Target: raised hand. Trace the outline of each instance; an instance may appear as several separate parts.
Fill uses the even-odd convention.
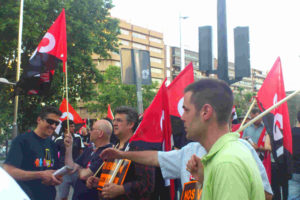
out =
[[[188,161],[186,169],[187,169],[191,174],[198,182],[203,183],[204,176],[204,172],[203,165],[200,158],[198,157],[194,154],[195,155],[192,155],[191,159]]]

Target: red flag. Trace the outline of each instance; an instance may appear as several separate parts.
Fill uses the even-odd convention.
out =
[[[168,100],[167,89],[165,85],[166,79],[162,84],[159,90],[151,104],[144,113],[142,122],[141,122],[134,135],[130,138],[130,142],[135,141],[144,141],[150,143],[164,143],[163,148],[164,151],[171,151],[171,126]],[[174,199],[175,192],[174,185],[174,181],[170,179],[170,195],[172,200]]]
[[[64,98],[61,104],[59,109],[62,113],[62,116],[60,118],[61,121],[63,121],[67,119],[67,117],[69,117],[69,119],[75,121],[73,122],[77,124],[80,123],[84,123],[84,122],[77,112],[76,112],[72,106],[68,103],[67,102],[65,98]],[[68,115],[67,110],[67,103],[68,105],[68,107],[69,115]]]
[[[169,101],[170,111],[170,115],[176,116],[180,118],[183,113],[183,109],[182,107],[183,105],[183,101],[184,91],[185,87],[194,82],[193,66],[192,61],[191,63],[187,65],[183,71],[176,77],[168,87],[167,89]]]
[[[66,62],[67,58],[67,47],[66,28],[65,11],[64,8],[53,24],[48,30],[44,37],[43,37],[36,50],[37,52],[50,54],[63,61],[64,62]]]
[[[108,104],[107,117],[112,120],[114,119],[114,117],[111,109],[110,104]]]
[[[292,141],[290,125],[288,109],[287,103],[285,102],[272,111],[263,118],[264,124],[270,137],[272,148],[272,153],[276,162],[281,164],[284,167],[288,174],[291,173],[291,165],[289,157],[292,155]],[[281,63],[279,56],[273,66],[271,70],[268,74],[263,84],[258,92],[257,96],[257,100],[259,108],[263,111],[267,109],[281,100],[286,97],[283,78]]]
[[[130,138],[130,142],[135,141],[143,141],[151,143],[160,143],[165,142],[164,149],[167,151],[171,150],[171,144],[170,140],[171,136],[171,130],[169,110],[168,99],[166,90],[165,81],[162,84],[162,85],[151,104],[144,113],[142,122],[141,122],[134,135]]]
[[[49,91],[54,71],[58,64],[60,60],[65,64],[67,57],[67,49],[66,28],[65,13],[64,8],[58,17],[49,29],[42,39],[37,48],[34,52],[29,61],[29,65],[22,66],[24,70],[20,79],[20,80],[16,86],[20,88],[28,94],[45,94]]]

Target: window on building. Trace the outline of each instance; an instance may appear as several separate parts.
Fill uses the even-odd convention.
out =
[[[150,47],[150,51],[160,54],[162,53],[162,50],[158,48]]]
[[[148,39],[152,42],[158,43],[162,43],[162,40],[158,38],[151,37]]]
[[[142,34],[134,32],[132,34],[133,37],[141,39],[146,39],[146,36]]]
[[[153,62],[161,64],[162,63],[162,59],[150,57],[150,61]]]
[[[121,34],[125,35],[129,35],[129,31],[124,29],[120,29]]]
[[[129,41],[124,40],[120,40],[121,44],[127,46],[129,46]]]
[[[133,43],[132,47],[138,49],[146,50],[148,48],[146,46],[141,44],[135,43]]]
[[[117,61],[113,64],[116,66],[120,67],[121,65],[119,61]]]
[[[151,68],[151,73],[162,74],[163,72],[163,70],[158,68]]]

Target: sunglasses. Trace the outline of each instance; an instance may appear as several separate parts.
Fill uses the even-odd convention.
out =
[[[55,120],[49,119],[46,118],[45,121],[50,125],[56,124],[54,125],[58,126],[60,122]]]

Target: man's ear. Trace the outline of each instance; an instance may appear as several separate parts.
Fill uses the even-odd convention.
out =
[[[134,122],[128,122],[128,127],[129,125],[130,129],[133,129],[134,125],[135,125]]]
[[[100,138],[102,138],[104,133],[103,129],[102,131],[101,129],[100,132],[98,136]]]
[[[210,104],[204,104],[201,110],[202,116],[204,120],[208,120],[212,117],[214,109],[213,108]]]
[[[39,115],[37,118],[37,125],[42,119]]]

